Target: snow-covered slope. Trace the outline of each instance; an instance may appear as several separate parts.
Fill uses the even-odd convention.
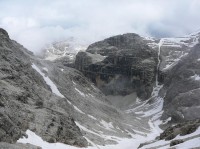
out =
[[[43,78],[47,85],[49,85],[55,95],[57,95],[62,98],[64,102],[57,103],[55,102],[52,106],[57,110],[57,104],[61,104],[59,108],[61,111],[70,113],[70,114],[74,119],[76,124],[81,130],[85,137],[91,145],[99,146],[119,143],[125,141],[123,140],[132,141],[131,136],[137,136],[138,132],[142,134],[150,132],[150,127],[146,124],[142,124],[144,121],[139,120],[132,116],[120,110],[118,110],[107,101],[106,97],[102,94],[98,88],[97,88],[82,75],[75,70],[71,68],[57,68],[56,65],[45,61],[43,63],[41,60],[40,65],[32,64],[32,68],[36,70]],[[66,101],[70,104],[70,108],[65,105],[64,101]]]
[[[64,57],[66,57],[70,60],[68,61],[73,61],[75,57],[75,56],[78,52],[82,50],[86,50],[87,46],[88,45],[80,43],[73,38],[70,38],[64,41],[56,42],[55,42],[46,46],[43,50],[44,52],[44,59],[52,61],[59,58]]]
[[[159,67],[160,71],[167,71],[177,64],[179,60],[180,60],[186,56],[191,49],[193,47],[199,42],[200,36],[200,31],[196,31],[198,32],[192,33],[190,34],[182,37],[168,38],[157,39],[148,37],[144,37],[144,39],[148,44],[148,45],[154,49],[156,49],[158,48],[157,44],[159,40],[162,40],[163,42],[161,50],[161,59],[162,61]]]

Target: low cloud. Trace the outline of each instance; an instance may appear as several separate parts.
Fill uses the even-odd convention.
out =
[[[70,37],[75,37],[80,42],[89,44],[98,40],[100,40],[110,36],[130,32],[134,32],[144,36],[164,37],[175,36],[181,36],[194,31],[200,27],[200,16],[199,12],[200,4],[200,0],[123,0],[79,0],[60,0],[56,1],[50,0],[38,0],[30,1],[24,0],[14,1],[9,0],[5,1],[0,1],[0,7],[1,11],[0,18],[0,26],[6,29],[9,33],[12,39],[16,40],[32,51],[38,53],[45,45],[54,41],[58,41],[66,39]]]

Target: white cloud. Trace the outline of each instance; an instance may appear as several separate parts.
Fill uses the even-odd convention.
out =
[[[62,40],[72,36],[79,39],[80,41],[89,43],[114,35],[129,32],[133,32],[144,35],[155,36],[179,36],[193,31],[200,27],[200,16],[199,12],[200,4],[200,0],[120,0],[64,0],[36,0],[28,1],[24,0],[14,1],[6,0],[8,1],[0,1],[0,7],[1,11],[0,18],[0,26],[6,29],[9,33],[11,37],[19,42],[29,49],[36,53],[47,43],[57,40]]]

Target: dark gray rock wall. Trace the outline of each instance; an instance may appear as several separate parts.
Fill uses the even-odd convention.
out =
[[[79,52],[76,57],[75,68],[81,71],[89,78],[107,95],[125,95],[129,94],[133,92],[137,92],[137,95],[142,99],[147,99],[151,94],[152,90],[152,86],[155,80],[156,69],[157,61],[157,52],[151,48],[145,43],[141,37],[136,34],[125,34],[121,35],[115,36],[93,44],[89,46],[86,52]],[[106,57],[101,61],[94,62],[92,59],[97,55],[100,55]],[[87,54],[88,51],[91,54]]]

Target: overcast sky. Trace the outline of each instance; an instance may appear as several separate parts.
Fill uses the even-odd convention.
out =
[[[110,36],[130,32],[134,32],[144,36],[164,37],[177,36],[181,36],[194,31],[200,28],[200,0],[0,0],[0,26],[8,31],[12,39],[16,40],[32,51],[38,52],[45,44],[66,39],[69,37],[75,37],[80,41],[86,43],[91,43],[95,41],[103,39]]]

